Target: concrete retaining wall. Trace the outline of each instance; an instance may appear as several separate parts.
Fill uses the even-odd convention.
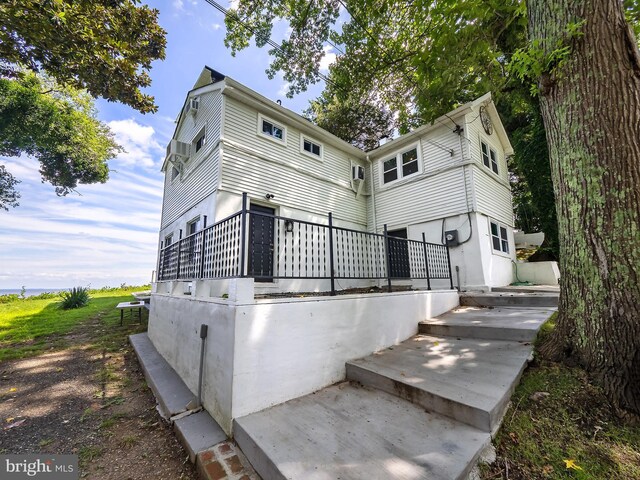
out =
[[[231,433],[231,420],[315,391],[344,379],[346,362],[399,343],[417,333],[419,321],[439,315],[457,306],[459,301],[457,291],[412,291],[406,292],[326,297],[276,299],[251,301],[211,300],[153,294],[148,336],[159,351],[195,394],[197,387],[200,345],[199,328],[202,323],[209,325],[206,353],[203,404],[227,433]]]
[[[515,264],[516,272],[516,276],[519,281],[527,281],[537,285],[558,285],[560,276],[559,268],[557,262],[553,261],[546,261],[544,262],[519,262]]]

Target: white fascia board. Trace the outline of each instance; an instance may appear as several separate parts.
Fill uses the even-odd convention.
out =
[[[371,161],[375,161],[415,141],[420,137],[441,126],[451,126],[452,131],[451,121],[461,117],[478,106],[486,104],[490,105],[489,109],[494,121],[499,136],[502,142],[506,138],[505,149],[505,153],[509,154],[506,147],[507,145],[511,147],[503,127],[492,100],[491,91],[480,97],[457,108],[439,117],[432,122],[421,126],[411,132],[396,138],[375,149],[368,151]]]
[[[314,124],[305,118],[286,108],[281,106],[229,77],[224,80],[226,84],[222,91],[222,93],[265,113],[268,116],[296,128],[309,136],[339,149],[360,160],[365,160],[366,156],[365,152]]]
[[[177,133],[180,127],[183,118],[184,118],[183,114],[187,101],[192,98],[208,93],[220,90],[220,91],[224,90],[225,84],[225,80],[224,80],[195,89],[189,91],[186,96],[177,118],[174,122],[176,125],[171,140],[175,139]],[[161,168],[161,172],[165,172],[167,165],[168,161],[166,157]]]

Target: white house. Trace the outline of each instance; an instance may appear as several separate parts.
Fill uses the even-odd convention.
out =
[[[287,232],[285,218],[327,226],[329,211],[333,215],[333,225],[358,231],[382,234],[386,225],[390,236],[422,242],[437,245],[448,245],[454,283],[464,289],[486,289],[511,283],[514,254],[512,205],[505,157],[513,152],[489,94],[462,106],[435,121],[369,152],[361,151],[283,107],[210,68],[205,68],[186,98],[163,167],[165,182],[161,227],[158,281],[163,281],[208,279],[235,276],[227,271],[199,271],[208,260],[197,256],[204,250],[193,235],[242,210],[242,194],[247,192],[249,214],[243,273],[258,280],[257,292],[326,291],[330,289],[326,264],[321,272],[318,263],[328,264],[326,233],[310,225],[297,224]],[[365,240],[351,232],[334,233],[335,248],[353,255],[333,267],[340,288],[377,285],[391,276],[397,284],[425,286],[425,272],[415,275],[410,272],[420,245],[393,243],[397,248],[395,264],[385,265],[383,238]],[[446,286],[448,274],[431,271],[435,286]],[[381,249],[375,270],[370,252]]]
[[[419,322],[446,312],[460,303],[456,286],[466,289],[483,289],[511,283],[514,254],[512,206],[505,157],[513,152],[489,94],[462,106],[435,121],[369,152],[361,151],[270,100],[210,68],[205,68],[186,98],[163,166],[165,185],[160,234],[157,280],[153,288],[148,334],[155,347],[194,393],[198,390],[199,372],[204,380],[202,404],[229,435],[234,419],[315,391],[345,378],[345,363],[402,341],[417,333]],[[324,296],[309,294],[358,287],[391,286],[413,287],[402,292]],[[201,324],[209,326],[202,364],[199,356]],[[305,295],[259,298],[261,293],[304,293]]]

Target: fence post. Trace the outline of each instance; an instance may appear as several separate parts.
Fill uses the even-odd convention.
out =
[[[205,252],[205,248],[206,242],[205,244],[207,230],[203,229],[201,232],[201,250],[200,265],[199,278],[202,279],[204,278]]]
[[[331,295],[336,296],[335,287],[334,258],[333,237],[333,225],[332,214],[330,211],[328,214],[329,236],[329,262],[331,290]]]
[[[389,245],[389,240],[387,224],[384,224],[385,253],[387,272],[388,292],[392,292],[391,277],[391,257]]]
[[[450,285],[452,290],[454,289],[452,273],[451,264],[450,258],[449,247],[447,244],[446,247],[447,260],[449,275],[450,281]]]
[[[178,242],[177,251],[177,256],[178,256],[177,260],[176,277],[175,279],[178,280],[180,279],[180,274],[181,256],[181,252],[182,240],[181,238]]]
[[[431,290],[430,279],[429,267],[428,263],[428,252],[427,248],[426,237],[424,232],[422,232],[423,247],[424,251],[425,259],[425,263],[427,282],[428,290]]]
[[[241,241],[240,264],[240,277],[245,277],[245,261],[246,239],[246,224],[247,202],[247,193],[243,191],[242,198],[241,225]]]

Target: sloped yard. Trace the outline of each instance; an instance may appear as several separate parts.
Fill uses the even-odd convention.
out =
[[[196,473],[169,427],[164,424],[155,409],[155,400],[144,380],[127,339],[129,334],[145,330],[147,326],[125,315],[125,325],[120,327],[119,312],[114,309],[119,302],[132,300],[130,293],[141,287],[92,292],[92,299],[87,307],[66,311],[60,310],[57,305],[59,298],[18,300],[0,305],[0,419],[0,451],[7,453],[52,452],[79,454],[82,478],[111,479],[196,479]]]

